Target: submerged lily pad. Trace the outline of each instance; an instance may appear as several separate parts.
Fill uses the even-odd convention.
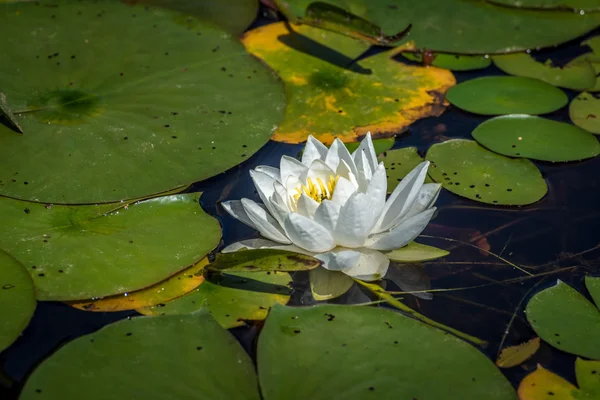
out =
[[[421,157],[417,152],[417,147],[407,147],[387,151],[379,156],[379,161],[383,161],[386,169],[387,183],[387,189],[388,193],[391,193],[405,176],[419,164],[424,160]],[[425,181],[427,183],[432,182],[428,175]]]
[[[336,298],[341,296],[350,290],[354,283],[354,280],[349,276],[339,271],[331,271],[324,268],[317,268],[310,271],[309,279],[311,291],[313,298],[318,301],[322,301]]]
[[[288,285],[291,281],[291,276],[284,272],[241,272],[226,272],[202,283],[197,289],[172,301],[152,307],[143,308],[136,310],[145,315],[156,315],[187,314],[204,308],[208,310],[220,325],[226,328],[231,328],[244,325],[246,320],[263,320],[267,315],[269,308],[275,304],[285,304],[289,301],[291,290]]]
[[[434,66],[455,71],[466,71],[482,69],[486,68],[491,65],[491,60],[489,56],[477,55],[474,56],[470,55],[466,55],[442,53],[431,53],[432,61],[429,63]],[[411,61],[422,62],[424,57],[422,53],[402,52],[401,55]]]
[[[495,152],[512,157],[525,157],[538,160],[549,161],[574,161],[597,156],[600,152],[600,144],[595,136],[586,131],[571,124],[560,122],[529,115],[513,114],[490,119],[482,123],[472,132],[472,136],[482,145]]]
[[[303,25],[287,27],[285,23],[275,23],[247,32],[243,38],[243,42],[249,52],[264,60],[285,82],[288,101],[285,117],[272,138],[277,141],[292,143],[302,143],[311,134],[324,143],[331,143],[336,136],[345,142],[357,141],[369,131],[376,137],[392,136],[418,119],[433,115],[438,115],[444,110],[443,93],[455,83],[453,75],[447,70],[404,65],[393,60],[384,52],[352,64],[353,59],[366,50],[365,43],[343,35]]]
[[[480,202],[497,205],[522,205],[534,203],[542,198],[548,190],[546,183],[537,167],[530,161],[526,159],[513,159],[489,151],[472,140],[458,139],[453,139],[444,142],[432,145],[428,151],[426,157],[433,164],[429,169],[429,174],[435,181],[440,183],[448,190],[458,195]]]
[[[138,290],[163,280],[201,259],[218,244],[221,236],[220,227],[216,219],[206,214],[198,204],[199,193],[193,193],[156,198],[129,205],[119,203],[115,204],[73,206],[47,205],[32,203],[6,198],[0,198],[0,213],[2,221],[0,228],[0,246],[24,264],[34,281],[38,300],[75,300],[106,296]]]
[[[202,313],[187,315],[148,317],[139,317],[114,323],[92,334],[78,338],[61,348],[42,363],[29,378],[20,396],[20,400],[43,399],[80,400],[84,393],[87,400],[128,399],[164,400],[168,399],[189,400],[235,399],[260,400],[254,367],[250,358],[234,337],[219,326],[209,314]]]
[[[19,336],[28,324],[32,316],[36,306],[35,293],[32,280],[22,264],[0,249],[0,312],[2,316],[0,320],[0,352],[10,346]]]
[[[591,11],[600,9],[600,2],[597,0],[486,0],[501,5],[512,7],[532,9],[554,9],[577,10]]]
[[[413,242],[401,248],[384,253],[387,258],[393,261],[406,263],[417,262],[421,262],[433,260],[444,257],[450,253],[448,251],[431,246]]]
[[[535,331],[544,341],[557,348],[566,352],[594,359],[600,359],[600,309],[589,301],[575,289],[559,280],[557,284],[534,295],[527,305],[526,310],[527,319]]]
[[[473,79],[459,84],[449,89],[446,95],[447,100],[455,106],[462,109],[473,113],[487,115],[497,115],[517,113],[536,114],[543,114],[558,110],[568,103],[568,97],[559,89],[536,79],[519,77],[490,76]]]
[[[575,364],[576,375],[579,388],[568,381],[539,365],[535,371],[527,375],[521,382],[518,389],[519,400],[563,400],[596,399],[600,394],[600,361],[590,361],[577,358]]]
[[[460,339],[395,312],[379,308],[325,305],[306,308],[276,306],[271,310],[258,341],[258,363],[259,379],[264,399],[302,399],[315,398],[324,399],[341,398],[350,400],[377,397],[405,399],[495,399],[516,399],[513,387],[486,356]]]
[[[515,54],[498,55],[492,57],[495,65],[500,69],[508,74],[525,77],[535,78],[556,86],[577,90],[585,90],[594,87],[596,80],[596,74],[593,66],[588,62],[583,62],[571,64],[564,67],[553,67],[549,60],[545,63],[537,62],[531,55],[524,53],[513,53]]]
[[[483,1],[461,0],[329,0],[326,2],[343,8],[380,26],[384,33],[390,34],[400,31],[409,24],[413,26],[404,40],[396,43],[400,45],[409,40],[414,41],[416,48],[449,53],[480,54],[522,51],[533,48],[553,46],[578,37],[597,27],[600,22],[600,15],[595,13],[551,12],[546,11],[513,9]],[[280,7],[297,16],[302,16],[307,8],[315,0],[274,0]]]
[[[581,93],[571,101],[569,108],[569,115],[574,124],[594,134],[600,134],[600,99],[598,99],[593,95],[588,92]]]
[[[285,99],[282,85],[259,61],[248,55],[236,39],[211,25],[198,23],[193,27],[186,26],[186,18],[170,11],[149,7],[125,5],[115,1],[101,0],[89,3],[59,0],[50,8],[31,3],[6,4],[0,10],[0,52],[9,62],[0,63],[0,87],[9,99],[26,135],[17,135],[0,124],[0,194],[23,199],[56,203],[98,203],[141,197],[215,175],[243,161],[267,142],[275,126],[283,116]],[[269,107],[255,107],[255,101],[259,97]]]

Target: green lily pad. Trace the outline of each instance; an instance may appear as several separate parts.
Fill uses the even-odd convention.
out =
[[[291,290],[288,286],[292,280],[288,273],[275,271],[273,272],[226,272],[202,283],[197,289],[183,296],[169,302],[155,306],[138,309],[137,311],[145,315],[160,315],[183,314],[191,313],[201,309],[207,309],[221,326],[227,329],[244,325],[246,320],[262,320],[266,318],[269,308],[275,304],[285,304],[289,301]]]
[[[282,84],[260,62],[249,55],[235,38],[212,25],[197,23],[192,27],[186,26],[186,16],[157,8],[125,5],[115,1],[101,0],[90,3],[59,0],[51,7],[42,7],[35,3],[5,4],[0,11],[0,53],[11,62],[0,64],[0,87],[10,100],[13,109],[26,135],[17,135],[0,124],[0,194],[22,199],[53,203],[97,203],[142,197],[213,176],[243,161],[267,142],[272,131],[283,115],[285,99]],[[269,107],[255,107],[258,97]],[[38,34],[31,34],[32,25]]]
[[[584,91],[572,100],[569,106],[569,116],[574,124],[594,134],[600,134],[600,99],[598,99],[593,95]]]
[[[0,124],[5,123],[8,127],[12,129],[18,133],[23,133],[23,131],[15,117],[12,110],[9,106],[7,102],[6,97],[3,93],[0,93]]]
[[[596,277],[586,276],[585,281],[586,286],[592,297],[592,298],[596,304],[600,307],[600,277]]]
[[[600,9],[600,3],[596,0],[487,0],[500,5],[519,8],[536,9],[556,9],[592,11]]]
[[[336,136],[344,142],[358,141],[369,131],[376,137],[388,137],[396,134],[416,120],[433,115],[439,115],[445,108],[442,94],[456,82],[451,72],[440,69],[406,65],[395,61],[385,52],[353,63],[354,59],[368,48],[367,43],[333,32],[304,25],[290,25],[282,22],[264,26],[247,32],[242,40],[248,51],[263,60],[274,69],[285,83],[288,99],[285,118],[273,136],[273,140],[290,143],[301,143],[306,141],[309,133],[325,144],[331,144]]]
[[[498,205],[524,205],[533,203],[541,199],[546,193],[548,189],[546,183],[537,167],[530,161],[526,159],[513,159],[489,151],[472,140],[458,139],[454,139],[432,145],[428,151],[426,157],[433,164],[429,169],[429,174],[435,181],[440,183],[448,190],[458,195],[483,203]]]
[[[490,76],[473,79],[459,84],[449,89],[446,95],[447,100],[456,107],[473,113],[487,115],[497,115],[517,113],[536,114],[543,114],[558,110],[568,103],[568,98],[564,92],[551,85],[536,79],[519,77]]]
[[[580,388],[584,391],[588,391],[590,395],[600,396],[600,375],[598,372],[600,369],[600,361],[586,360],[577,357],[575,366],[577,381]],[[587,398],[593,398],[592,396]]]
[[[413,24],[409,34],[401,41],[394,43],[400,45],[409,40],[414,41],[416,48],[439,52],[473,54],[504,53],[556,45],[578,37],[597,27],[600,21],[600,16],[595,13],[549,12],[542,10],[524,10],[495,5],[485,1],[461,0],[419,0],[328,0],[327,3],[338,6],[379,26],[385,34],[392,34],[402,30],[409,24]],[[307,8],[315,0],[275,0],[279,7],[296,16],[302,16]]]
[[[0,320],[0,352],[9,347],[19,336],[28,324],[34,312],[36,306],[35,293],[32,280],[22,265],[10,255],[0,249],[0,310],[2,317]]]
[[[585,90],[594,87],[596,82],[596,74],[593,66],[588,62],[573,63],[564,67],[554,67],[548,59],[545,64],[537,61],[530,55],[523,53],[512,53],[514,54],[499,55],[493,56],[493,62],[498,68],[507,73],[513,75],[538,79],[556,86],[577,90]]]
[[[306,308],[277,306],[272,309],[259,338],[258,345],[258,372],[264,400],[316,398],[323,399],[341,398],[350,400],[370,398],[427,399],[475,399],[513,400],[517,397],[512,386],[486,356],[460,339],[395,312],[381,308],[325,305]]]
[[[303,271],[316,268],[321,265],[320,261],[311,256],[283,250],[271,249],[257,249],[253,250],[246,250],[219,254],[214,263],[209,264],[205,269],[215,271],[234,272],[238,271],[245,272],[258,272],[275,271],[280,272]]]
[[[395,142],[395,138],[383,138],[372,140],[376,155],[382,154],[392,148]],[[345,143],[345,147],[352,153],[360,146],[360,142],[352,142],[348,143]]]
[[[491,60],[489,56],[477,55],[474,56],[470,55],[466,55],[442,53],[432,53],[431,57],[432,57],[431,65],[442,68],[448,69],[454,71],[466,71],[484,69],[491,65]],[[402,52],[401,55],[409,60],[417,62],[423,62],[423,53]]]
[[[587,92],[596,92],[600,91],[600,59],[593,55],[595,53],[587,53],[575,58],[567,64],[567,66],[572,65],[584,63],[590,63],[596,75],[596,79],[595,84],[593,87],[586,89]]]
[[[87,299],[138,290],[162,280],[201,259],[218,244],[221,236],[219,222],[204,212],[198,203],[199,193],[192,193],[156,198],[129,205],[115,204],[71,206],[47,205],[32,203],[6,198],[0,198],[0,213],[2,221],[0,228],[0,247],[10,253],[26,267],[33,279],[39,300],[70,300]]]
[[[310,271],[309,278],[311,293],[314,299],[318,301],[330,300],[341,296],[350,290],[354,283],[353,279],[347,275],[339,271],[331,271],[324,268],[317,268]]]
[[[495,152],[512,157],[526,157],[532,159],[547,161],[574,161],[594,157],[600,153],[600,144],[596,138],[585,130],[567,123],[560,122],[529,115],[514,114],[492,118],[482,123],[472,132],[472,136],[482,145]]]
[[[431,246],[421,244],[414,241],[403,247],[385,253],[385,256],[392,261],[408,263],[415,262],[421,262],[433,260],[444,257],[450,254],[448,251]]]
[[[424,160],[421,157],[417,152],[417,147],[407,147],[384,152],[384,153],[379,156],[379,161],[383,161],[386,169],[387,181],[387,190],[389,194],[394,190],[400,181],[412,170]],[[425,182],[430,183],[433,181],[427,175]]]
[[[589,301],[575,289],[559,280],[557,284],[534,295],[526,306],[526,316],[533,329],[544,341],[557,348],[566,352],[593,359],[600,359],[600,309]]]
[[[139,317],[114,323],[92,334],[78,338],[61,348],[42,363],[26,382],[20,400],[45,399],[80,400],[83,393],[88,400],[122,399],[171,400],[212,399],[260,399],[254,367],[250,358],[232,335],[225,331],[206,312],[188,315],[149,317]]]

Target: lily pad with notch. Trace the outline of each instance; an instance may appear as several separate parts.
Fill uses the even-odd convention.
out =
[[[10,107],[7,102],[6,96],[2,93],[0,93],[0,124],[6,124],[6,126],[12,129],[18,133],[24,133],[18,122]]]

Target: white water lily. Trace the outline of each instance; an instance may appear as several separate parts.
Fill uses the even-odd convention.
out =
[[[245,224],[259,231],[265,239],[252,239],[235,243],[225,248],[222,252],[231,252],[243,249],[271,248],[282,249],[311,255],[323,262],[323,267],[331,271],[339,271],[351,277],[367,281],[377,280],[385,276],[390,262],[384,253],[405,246],[417,237],[430,221],[436,209],[433,205],[440,191],[440,184],[424,184],[429,162],[422,162],[401,181],[386,202],[387,178],[383,162],[378,164],[370,133],[351,155],[340,139],[336,139],[329,149],[310,135],[300,161],[288,156],[282,157],[279,169],[268,166],[258,166],[250,173],[263,205],[246,198],[222,203],[225,210]]]

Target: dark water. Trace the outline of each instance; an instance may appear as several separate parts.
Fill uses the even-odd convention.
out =
[[[501,341],[506,346],[520,343],[534,336],[525,319],[523,307],[534,293],[553,284],[560,279],[582,290],[584,273],[600,274],[598,227],[600,223],[598,176],[600,157],[582,162],[552,164],[537,162],[549,185],[549,193],[541,202],[525,207],[492,207],[461,198],[443,190],[438,202],[439,214],[423,234],[446,237],[487,248],[534,274],[551,273],[547,275],[510,283],[496,284],[481,288],[434,293],[431,301],[404,294],[404,302],[432,319],[488,341],[488,345],[482,349],[494,361]],[[30,325],[16,343],[0,355],[0,369],[8,380],[0,379],[0,399],[14,399],[28,375],[39,363],[65,343],[120,319],[138,314],[134,311],[114,313],[90,313],[76,310],[59,303],[39,303]],[[255,236],[255,232],[227,215],[218,204],[222,201],[246,197],[258,200],[247,170],[259,165],[277,165],[282,154],[295,156],[304,146],[270,142],[244,164],[209,180],[195,184],[189,191],[204,191],[201,203],[206,211],[219,219],[223,227],[223,245]],[[434,289],[467,287],[524,277],[524,273],[466,244],[422,238],[421,242],[453,250],[444,261],[426,263],[420,279],[428,279]],[[451,138],[470,138],[470,132],[487,118],[450,108],[440,117],[419,121],[397,136],[395,147],[417,146],[422,155],[431,144]],[[573,381],[573,357],[543,344],[539,352],[524,365],[503,371],[515,386],[539,362]],[[551,56],[559,66],[586,50],[578,45],[584,39],[577,39],[565,45],[539,53],[540,60]],[[251,355],[257,328],[250,326],[232,330]],[[296,305],[314,303],[306,291],[306,277],[300,274],[292,301]],[[479,76],[504,74],[493,66],[481,71],[455,74],[459,82]],[[335,302],[364,302],[374,298],[356,288]],[[567,108],[545,117],[569,122]],[[387,281],[387,290],[400,290],[394,283]],[[571,98],[577,93],[566,91]],[[256,24],[267,22],[263,17]]]

